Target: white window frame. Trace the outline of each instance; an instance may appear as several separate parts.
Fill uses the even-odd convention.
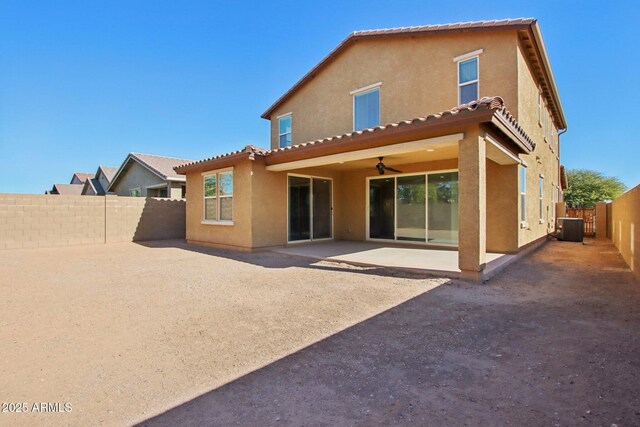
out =
[[[477,96],[479,99],[480,91],[480,56],[483,52],[483,49],[478,49],[478,50],[461,55],[454,58],[453,60],[456,64],[457,72],[457,93],[458,105],[461,105],[461,88],[470,84],[477,83]],[[476,58],[477,60],[477,78],[474,80],[460,84],[460,63]]]
[[[378,127],[381,122],[381,118],[382,114],[381,107],[382,96],[380,88],[383,82],[377,82],[367,86],[356,89],[350,92],[350,94],[352,97],[352,127],[355,132],[356,130],[355,122],[356,118],[356,97],[362,95],[372,92],[377,90],[379,92],[378,101]]]
[[[222,198],[233,198],[235,192],[234,185],[234,168],[230,167],[213,171],[209,171],[201,173],[202,179],[202,186],[203,192],[202,196],[203,204],[202,219],[201,224],[218,225],[234,225],[234,214],[235,210],[232,199],[232,216],[231,220],[220,220],[221,211],[220,207]],[[232,175],[232,194],[221,196],[220,193],[220,174],[229,173],[229,171]],[[205,183],[206,177],[216,175],[216,196],[205,196]],[[216,219],[214,220],[206,218],[206,199],[216,199]]]
[[[521,228],[526,228],[528,225],[527,219],[526,204],[526,177],[527,173],[526,169],[526,165],[521,164],[521,169],[519,173],[519,183],[520,205],[520,220]]]
[[[280,145],[281,136],[289,134],[290,136],[291,134],[291,141],[290,145],[284,146],[287,147],[293,145],[292,135],[293,123],[292,116],[292,112],[288,112],[290,113],[283,114],[279,116],[277,116],[278,126],[278,148],[285,148]],[[289,132],[286,132],[282,133],[281,130],[281,124],[280,124],[282,119],[287,118],[285,117],[289,117],[291,126],[289,127],[291,128]]]

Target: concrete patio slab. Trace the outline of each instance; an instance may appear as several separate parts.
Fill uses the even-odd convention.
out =
[[[388,244],[373,242],[339,241],[327,241],[312,243],[291,245],[285,248],[277,248],[272,250],[275,252],[295,256],[300,256],[314,259],[343,262],[356,265],[367,266],[380,266],[457,278],[461,274],[458,265],[458,251],[454,249],[437,249],[425,247],[392,246]],[[486,277],[490,277],[496,273],[503,267],[516,259],[517,255],[512,255],[497,253],[486,253],[486,259],[487,265],[484,272]]]

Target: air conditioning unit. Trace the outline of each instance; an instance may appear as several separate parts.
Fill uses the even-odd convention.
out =
[[[558,240],[574,242],[583,242],[584,230],[584,220],[581,218],[558,218],[558,227],[557,236]]]

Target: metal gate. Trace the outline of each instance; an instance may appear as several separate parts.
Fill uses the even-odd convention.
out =
[[[591,237],[595,237],[595,207],[593,208],[567,208],[567,217],[574,218],[582,218],[584,221],[584,236]]]

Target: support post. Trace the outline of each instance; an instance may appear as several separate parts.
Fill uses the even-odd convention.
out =
[[[459,267],[462,279],[477,282],[481,282],[483,278],[483,272],[486,260],[486,145],[484,139],[484,134],[480,129],[465,132],[465,138],[459,142],[459,247]]]

